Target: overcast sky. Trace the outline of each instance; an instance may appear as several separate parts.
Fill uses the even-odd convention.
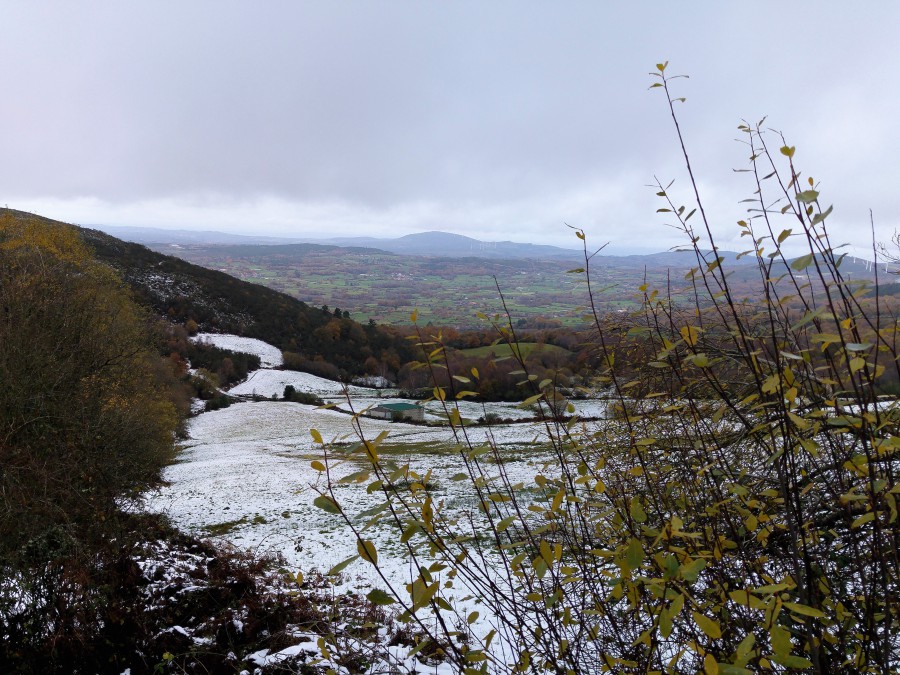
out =
[[[668,59],[670,72],[691,75],[672,84],[688,101],[677,109],[716,234],[724,248],[742,249],[736,225],[754,188],[747,175],[731,171],[746,166],[748,153],[736,140],[741,119],[766,121],[786,134],[800,169],[820,183],[823,201],[836,207],[830,221],[835,242],[872,247],[868,210],[873,209],[877,239],[886,240],[900,223],[900,135],[897,131],[900,90],[900,3],[888,2],[437,2],[0,2],[0,203],[75,223],[148,226],[311,237],[366,235],[390,237],[434,228],[486,239],[576,245],[568,225],[583,227],[594,243],[610,242],[609,253],[665,249],[684,240],[667,223],[648,183],[675,179],[673,190],[685,204],[690,196],[664,96],[648,88],[654,64]]]

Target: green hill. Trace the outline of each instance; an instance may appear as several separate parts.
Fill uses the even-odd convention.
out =
[[[370,357],[395,372],[402,364],[415,359],[414,349],[407,340],[387,327],[370,324],[364,325],[347,318],[339,317],[272,289],[237,279],[222,272],[204,268],[174,257],[158,253],[142,245],[126,242],[99,231],[67,224],[20,211],[8,210],[15,218],[39,220],[57,227],[75,228],[81,237],[94,251],[98,259],[118,270],[140,303],[175,323],[196,322],[201,331],[231,333],[263,340],[295,355],[294,364],[330,364],[336,374],[356,375],[365,372],[364,364]]]

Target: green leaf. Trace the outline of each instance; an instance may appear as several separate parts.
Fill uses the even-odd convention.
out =
[[[788,655],[792,649],[792,645],[790,633],[787,629],[779,625],[775,625],[769,630],[772,647],[775,654],[779,656]]]
[[[706,560],[699,558],[694,560],[689,564],[682,567],[682,575],[685,580],[693,582],[697,580],[699,574],[706,566]]]
[[[812,617],[821,618],[826,616],[823,611],[801,604],[789,602],[784,602],[783,606],[793,613]]]
[[[351,483],[359,483],[364,482],[370,478],[370,472],[366,470],[362,470],[348,475],[343,477],[338,480],[338,483],[344,484]]]
[[[422,530],[421,526],[417,522],[413,522],[405,528],[402,534],[400,539],[401,543],[407,543],[417,532],[421,532]]]
[[[659,626],[660,632],[663,638],[668,638],[672,632],[673,624],[673,614],[670,607],[666,607],[661,611],[659,619]]]
[[[732,664],[718,663],[719,675],[752,675],[752,671],[746,668]]]
[[[526,408],[541,399],[545,395],[542,393],[537,394],[527,398],[518,405],[519,408]]]
[[[860,527],[865,524],[874,520],[875,516],[875,512],[868,512],[855,519],[851,525],[851,529],[855,529]]]
[[[792,229],[786,229],[782,231],[777,239],[777,243],[780,244],[791,235]]]
[[[429,645],[433,643],[427,637],[426,638],[422,638],[420,642],[407,654],[407,658],[410,659],[420,652],[424,648]]]
[[[357,539],[357,549],[360,557],[364,560],[376,566],[378,562],[378,556],[376,548],[371,540]]]
[[[729,596],[734,602],[752,608],[752,609],[765,610],[767,605],[763,600],[753,595],[748,591],[743,589],[729,592]]]
[[[717,639],[721,637],[722,633],[721,628],[718,622],[698,612],[693,612],[692,617],[697,624],[706,635],[713,639]]]
[[[370,591],[366,596],[369,601],[376,605],[383,606],[389,605],[395,603],[395,599],[383,590],[377,588]]]
[[[625,561],[628,568],[631,571],[639,568],[644,559],[644,552],[640,541],[636,538],[631,538],[627,547]]]
[[[313,504],[319,508],[329,513],[336,514],[340,514],[341,510],[336,501],[330,497],[325,495],[319,495],[313,500]]]
[[[811,189],[811,190],[802,191],[796,194],[796,199],[801,202],[808,203],[816,201],[819,195],[819,192]]]
[[[329,576],[337,575],[353,562],[359,558],[360,556],[354,555],[335,565],[325,574]]]
[[[810,223],[814,226],[824,221],[831,213],[833,209],[833,206],[829,206],[826,210],[815,215]]]
[[[791,268],[798,271],[801,271],[807,268],[813,261],[813,254],[808,254],[795,259],[791,264]]]
[[[633,498],[630,507],[630,515],[637,523],[643,523],[647,521],[647,515],[639,499]]]
[[[812,667],[812,663],[806,658],[788,654],[784,655],[777,654],[771,659],[775,662],[788,668],[797,669],[804,669]]]
[[[498,532],[504,532],[518,518],[515,516],[510,516],[499,521],[496,528]]]
[[[795,150],[794,146],[787,147],[789,146],[784,146],[780,148],[781,154],[790,158],[794,156]]]

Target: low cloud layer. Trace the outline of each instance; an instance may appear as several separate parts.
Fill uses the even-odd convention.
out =
[[[738,248],[736,227],[754,185],[731,170],[746,164],[747,150],[734,141],[740,119],[766,119],[798,147],[797,162],[821,184],[824,199],[835,204],[835,237],[865,248],[871,239],[868,209],[875,211],[876,239],[887,239],[898,223],[900,200],[892,183],[900,164],[900,141],[890,127],[897,105],[894,69],[899,52],[892,28],[900,23],[900,8],[887,4],[857,7],[835,2],[806,7],[761,1],[748,16],[745,7],[646,5],[635,8],[584,2],[410,3],[89,3],[7,3],[0,12],[3,104],[0,110],[0,202],[74,222],[192,228],[302,236],[357,235],[391,236],[437,228],[477,237],[574,245],[567,224],[584,228],[599,243],[609,240],[618,251],[665,248],[682,240],[655,211],[659,206],[648,183],[673,180],[683,202],[691,197],[663,95],[648,89],[652,65],[662,59],[692,78],[674,83],[688,101],[678,108],[696,172],[701,176],[717,236]]]

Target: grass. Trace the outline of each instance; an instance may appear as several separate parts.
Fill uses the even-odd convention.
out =
[[[248,522],[246,516],[237,520],[228,521],[204,526],[202,530],[206,535],[214,537],[223,536],[231,532],[238,527]]]

